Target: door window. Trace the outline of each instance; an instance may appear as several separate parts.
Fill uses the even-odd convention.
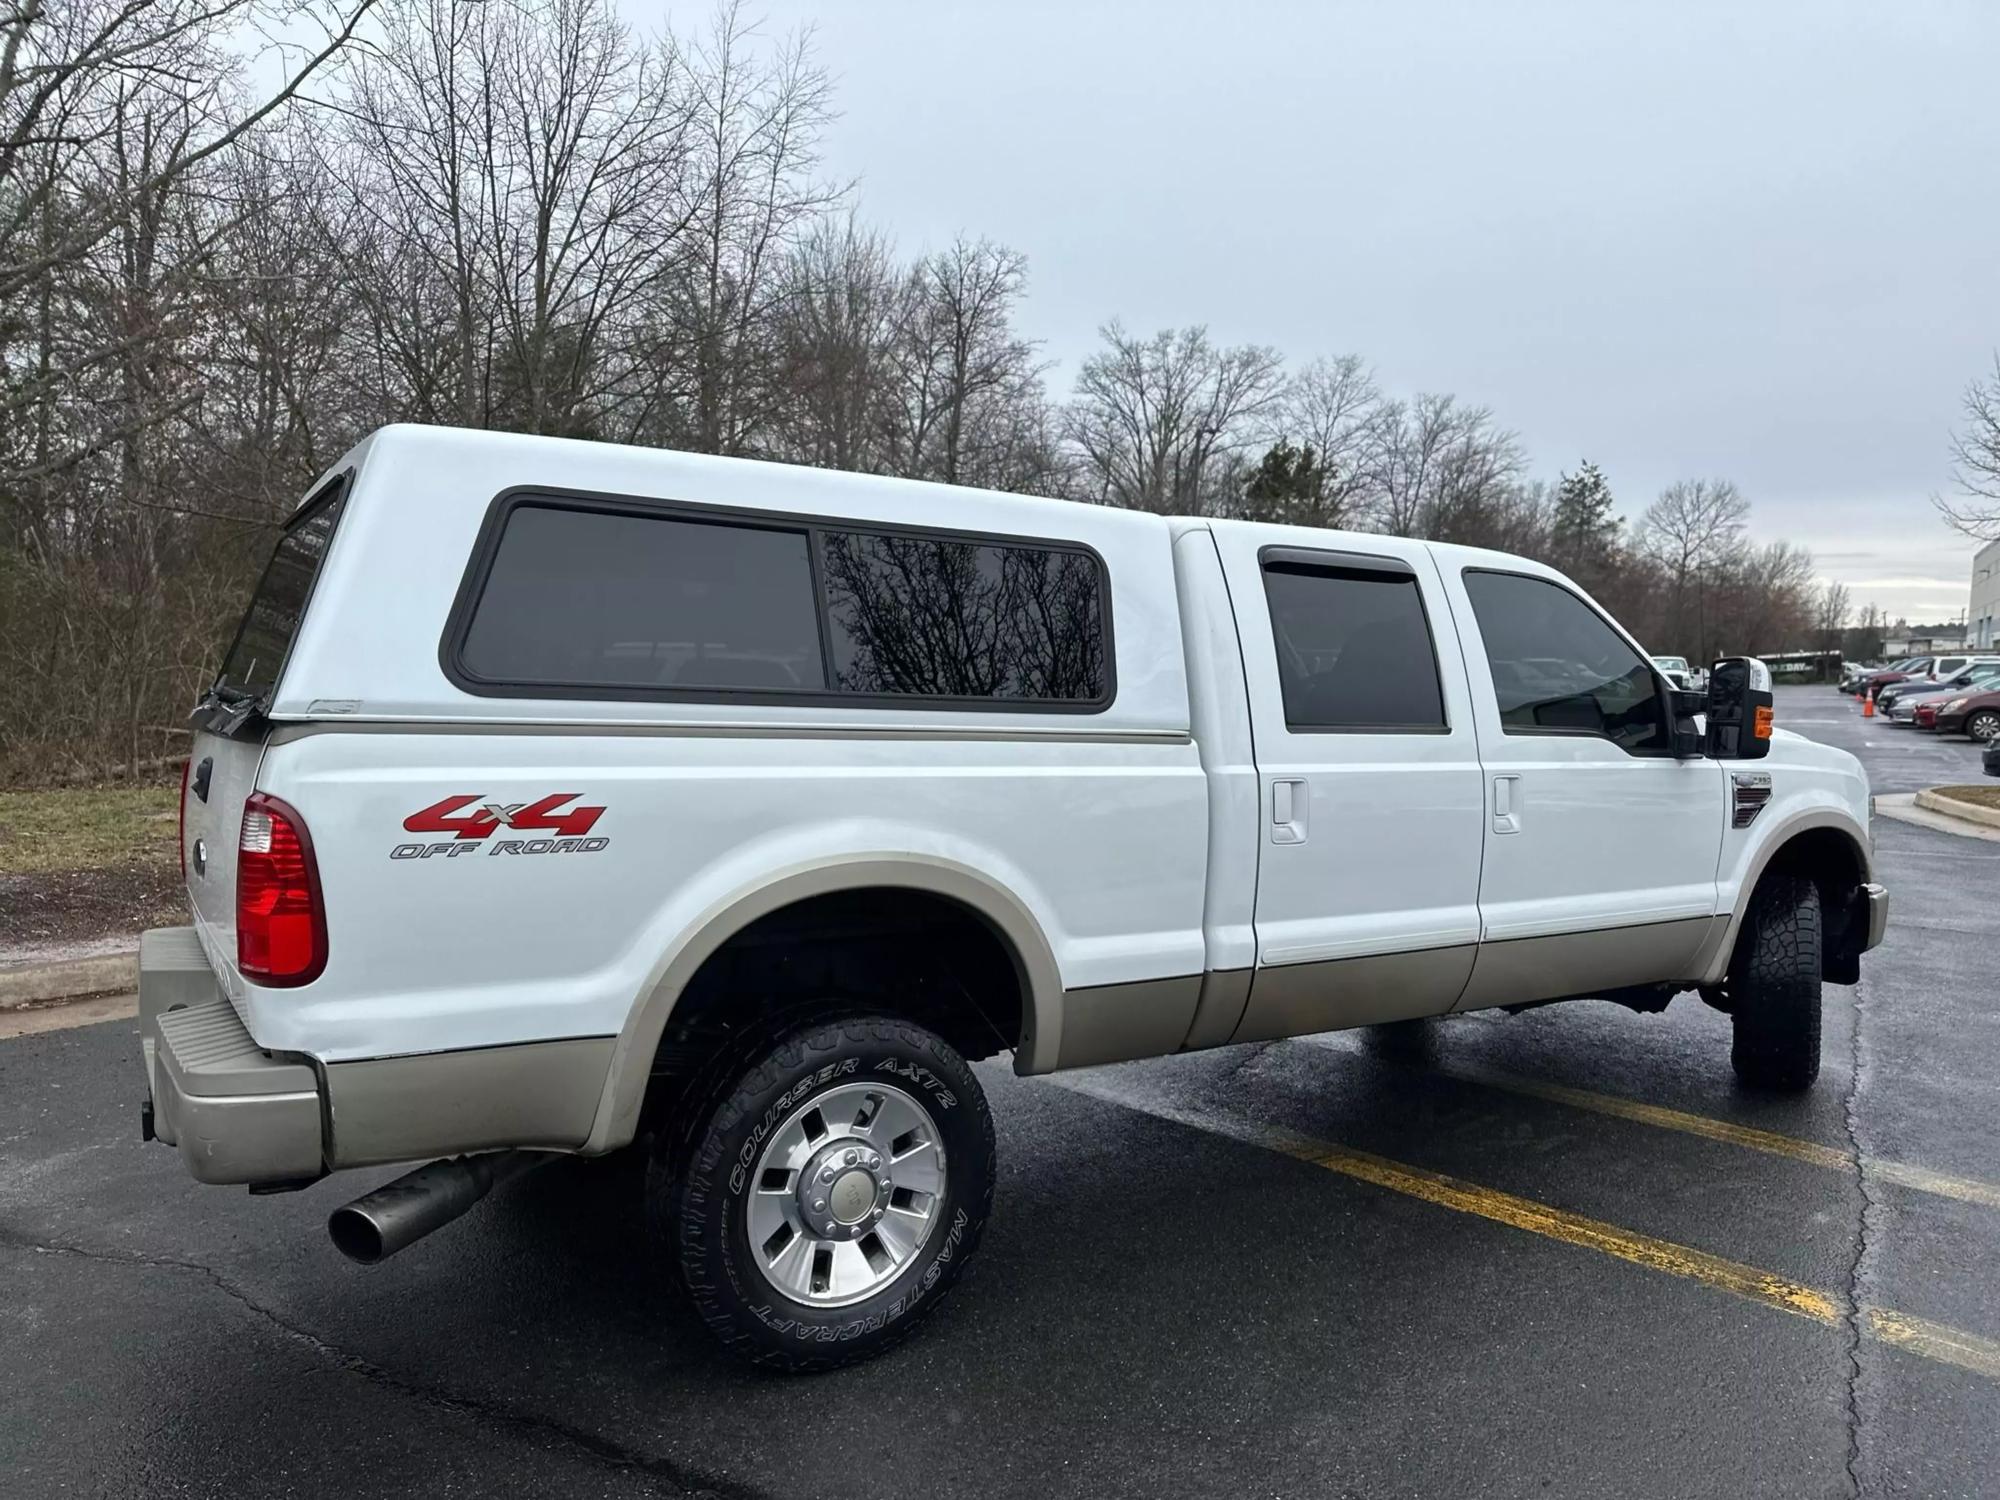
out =
[[[1443,733],[1446,727],[1436,654],[1415,575],[1404,568],[1345,567],[1266,557],[1263,574],[1277,657],[1287,727],[1296,732],[1366,732]]]
[[[1469,568],[1463,578],[1483,638],[1504,731],[1509,734],[1578,734],[1605,737],[1633,754],[1666,753],[1670,746],[1653,668],[1600,615],[1567,589],[1543,579]]]

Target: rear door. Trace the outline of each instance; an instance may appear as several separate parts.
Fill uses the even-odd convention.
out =
[[[1656,669],[1600,611],[1560,578],[1527,565],[1465,565],[1465,555],[1440,548],[1440,563],[1466,654],[1486,785],[1478,963],[1460,1009],[1590,992],[1685,977],[1715,918],[1717,864],[1725,818],[1725,774],[1714,760],[1673,758]]]
[[[343,475],[325,485],[294,513],[277,540],[211,690],[197,713],[182,809],[182,852],[190,901],[212,958],[227,968],[235,956],[236,863],[244,803],[254,790],[268,728],[261,716],[285,664],[345,504],[349,476]]]
[[[1445,1011],[1469,975],[1478,926],[1481,778],[1464,673],[1434,565],[1422,543],[1220,523],[1214,527],[1240,634],[1259,781],[1260,852],[1255,918],[1258,960],[1237,1041],[1262,1039]]]

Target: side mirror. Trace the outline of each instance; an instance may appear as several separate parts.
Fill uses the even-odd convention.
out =
[[[1769,753],[1774,717],[1774,699],[1769,668],[1756,658],[1739,657],[1720,660],[1711,668],[1705,752],[1714,759],[1761,759]]]

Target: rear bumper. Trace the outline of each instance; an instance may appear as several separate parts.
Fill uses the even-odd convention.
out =
[[[616,1044],[613,1037],[570,1038],[406,1056],[324,1063],[259,1047],[217,982],[192,927],[149,930],[141,939],[139,1008],[152,1134],[179,1149],[193,1177],[208,1184],[297,1184],[339,1169],[514,1147],[572,1151],[587,1141]]]
[[[212,1184],[294,1182],[324,1175],[322,1104],[317,1072],[310,1063],[269,1053],[258,1046],[218,986],[192,927],[150,930],[141,936],[139,1018],[153,1132],[161,1142],[178,1147],[191,1175]]]

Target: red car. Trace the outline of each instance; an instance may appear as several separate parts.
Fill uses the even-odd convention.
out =
[[[1942,733],[1963,733],[1978,741],[1989,743],[2000,741],[2000,691],[1983,691],[1956,696],[1934,706],[1932,727]]]
[[[1923,729],[1935,729],[1937,704],[1929,702],[1917,704],[1913,711],[1913,716],[1916,727]]]

